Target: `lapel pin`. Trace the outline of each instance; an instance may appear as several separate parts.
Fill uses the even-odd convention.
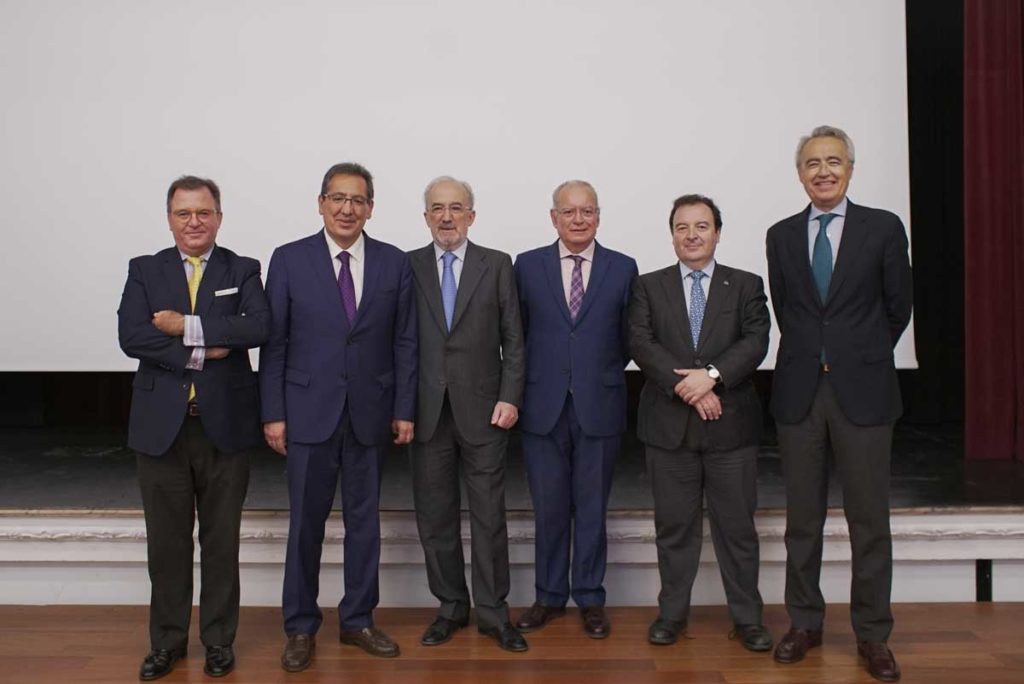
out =
[[[729,285],[729,281],[728,280],[724,280],[723,283],[723,285]]]

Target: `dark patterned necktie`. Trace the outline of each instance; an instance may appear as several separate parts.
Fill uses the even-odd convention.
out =
[[[573,260],[574,264],[570,279],[569,308],[571,319],[575,321],[581,309],[584,295],[582,268],[583,257],[578,255],[570,255],[569,258]]]
[[[338,285],[346,315],[349,325],[353,322],[356,312],[356,301],[354,285],[350,265],[350,253],[343,251],[337,255],[341,265],[338,276]]]

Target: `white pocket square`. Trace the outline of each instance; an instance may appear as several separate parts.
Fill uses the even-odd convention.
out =
[[[217,297],[229,295],[238,293],[238,287],[234,287],[215,291],[215,296]]]

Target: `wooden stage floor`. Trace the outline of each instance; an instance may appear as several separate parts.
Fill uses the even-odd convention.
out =
[[[417,640],[434,612],[428,609],[379,609],[376,622],[401,644],[401,658],[377,659],[337,642],[336,612],[326,611],[313,668],[301,674],[286,674],[277,664],[284,641],[277,608],[244,608],[236,651],[238,668],[222,682],[304,684],[309,682],[404,684],[437,682],[495,684],[627,684],[709,682],[739,684],[873,682],[858,660],[845,605],[830,606],[823,648],[812,650],[804,662],[786,667],[773,662],[770,654],[752,654],[725,638],[730,627],[724,606],[694,607],[688,638],[666,648],[647,645],[645,634],[656,608],[610,608],[614,633],[604,641],[588,640],[581,632],[575,610],[529,637],[531,650],[524,654],[507,654],[470,626],[447,644],[430,648],[420,646]],[[144,606],[0,606],[0,684],[87,682],[110,684],[137,681],[137,669],[148,647]],[[890,643],[903,669],[903,682],[1005,684],[1024,682],[1024,603],[895,604],[896,630]],[[202,673],[203,653],[194,625],[189,657],[161,682],[214,682]],[[777,640],[788,624],[782,606],[768,606],[765,621]]]

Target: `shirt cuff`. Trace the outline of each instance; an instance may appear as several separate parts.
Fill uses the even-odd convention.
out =
[[[184,326],[183,345],[190,347],[206,347],[200,316],[192,315],[184,315]]]
[[[205,347],[193,347],[189,361],[186,365],[186,369],[191,370],[202,371],[203,369],[205,358]]]

